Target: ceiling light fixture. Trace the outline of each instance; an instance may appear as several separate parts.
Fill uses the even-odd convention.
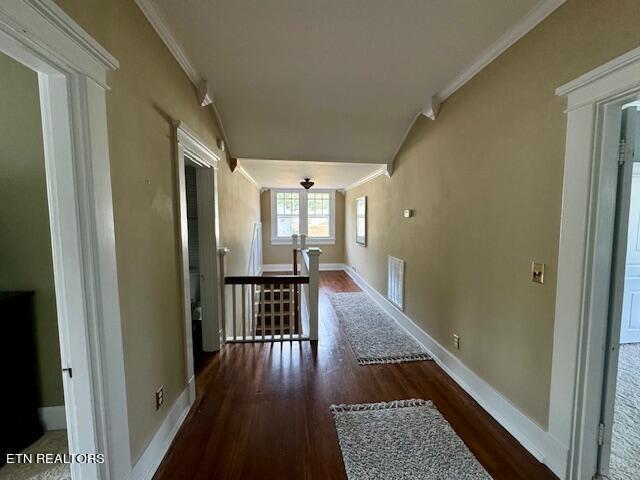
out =
[[[314,182],[310,181],[310,178],[306,177],[305,176],[304,181],[300,182],[301,186],[307,190],[311,188],[314,184]]]

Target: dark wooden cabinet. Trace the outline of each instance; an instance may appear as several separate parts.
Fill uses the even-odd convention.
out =
[[[3,386],[0,398],[0,465],[6,461],[6,454],[18,452],[31,444],[44,433],[38,415],[38,387],[33,300],[34,292],[0,292],[0,319],[2,332],[0,350],[0,365]]]

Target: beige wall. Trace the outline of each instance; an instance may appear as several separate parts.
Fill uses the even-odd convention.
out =
[[[47,195],[37,74],[0,52],[0,168],[0,290],[34,290],[34,306],[38,377],[41,406],[63,405],[64,401],[60,365],[60,356]]]
[[[406,313],[441,344],[452,351],[452,334],[461,336],[461,350],[454,352],[462,361],[540,425],[547,426],[565,135],[564,100],[553,95],[556,87],[617,56],[640,45],[640,11],[637,0],[570,0],[445,102],[435,123],[421,117],[413,128],[397,158],[392,178],[381,177],[348,193],[346,203],[346,263],[353,265],[379,292],[386,292],[386,256],[390,254],[406,259]],[[369,245],[365,248],[354,245],[354,199],[363,194],[368,196]],[[544,287],[529,282],[531,260],[547,262],[547,273]],[[403,219],[402,209],[415,208],[414,218]]]
[[[184,358],[177,213],[177,199],[171,125],[172,118],[182,120],[215,150],[218,127],[211,108],[199,107],[193,85],[132,0],[57,0],[58,4],[120,61],[120,69],[109,76],[110,90],[107,95],[107,106],[118,272],[122,318],[129,419],[133,461],[138,458],[186,384]],[[233,249],[228,257],[229,273],[243,273],[246,269],[253,222],[259,221],[259,191],[238,173],[232,174],[225,160],[219,169],[219,199],[221,244]],[[163,408],[156,412],[154,392],[162,384],[166,390]]]
[[[263,244],[263,264],[285,264],[292,263],[292,250],[290,246],[286,245],[271,245],[271,206],[270,191],[266,191],[261,194],[261,208]],[[336,192],[335,197],[335,230],[336,238],[335,244],[331,245],[317,245],[323,251],[320,260],[321,263],[344,263],[344,258],[345,198],[344,194]]]

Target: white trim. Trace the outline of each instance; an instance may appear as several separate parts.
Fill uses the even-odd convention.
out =
[[[189,388],[185,388],[172,406],[168,414],[156,432],[145,450],[136,463],[129,475],[127,475],[126,480],[151,480],[153,477],[167,452],[172,442],[186,418],[193,403],[190,399]]]
[[[470,369],[461,361],[438,343],[405,314],[398,309],[351,268],[346,266],[345,270],[361,289],[365,292],[403,328],[419,342],[431,355],[437,364],[481,406],[535,457],[541,462],[545,464],[557,475],[563,480],[567,449],[535,422],[523,413],[503,396]]]
[[[118,62],[50,0],[3,0],[0,5],[0,50],[38,73],[43,131],[44,150],[61,357],[62,366],[73,368],[73,377],[64,374],[63,383],[70,452],[74,453],[103,452],[107,460],[105,464],[71,464],[71,472],[74,479],[123,478],[130,469],[131,457],[116,256],[106,111],[106,74]]]
[[[595,82],[633,63],[637,62],[640,57],[640,46],[590,71],[567,83],[557,88],[555,93],[559,96],[567,95],[577,90]]]
[[[106,72],[118,68],[118,61],[51,0],[4,0],[0,6],[0,30],[6,33],[16,41],[2,51],[15,58],[25,46],[38,53],[36,64],[28,64],[31,69],[50,74],[61,67],[66,71],[75,70],[91,78],[101,86],[107,89]]]
[[[134,0],[156,32],[192,83],[195,87],[201,91],[201,95],[208,101],[207,105],[211,105],[228,150],[231,151],[231,147],[220,115],[209,88],[207,79],[203,78],[198,72],[186,53],[184,49],[171,30],[163,17],[151,0]]]
[[[135,2],[178,63],[183,70],[194,85],[199,87],[202,85],[203,79],[199,74],[191,62],[180,43],[176,39],[163,17],[151,0],[135,0]]]
[[[335,238],[328,238],[318,239],[320,238],[313,239],[313,238],[306,241],[306,245],[312,246],[323,245],[334,245],[336,242]],[[279,237],[271,240],[271,246],[288,246],[292,245],[292,239],[284,237]]]
[[[414,113],[411,121],[407,126],[399,142],[395,148],[386,166],[386,174],[390,177],[393,172],[395,159],[404,144],[416,121],[419,117],[421,115],[421,111]]]
[[[217,169],[220,158],[218,154],[214,151],[203,141],[199,137],[196,133],[187,126],[184,122],[178,120],[173,122],[173,125],[176,130],[177,139],[181,146],[185,149],[185,153],[189,155],[192,160],[204,167],[212,167]]]
[[[257,188],[260,189],[262,188],[257,182],[246,170],[241,164],[241,160],[237,158],[236,170],[237,170],[248,180]]]
[[[218,188],[217,173],[219,157],[191,130],[182,121],[174,121],[176,149],[175,167],[178,196],[177,204],[179,215],[181,253],[180,258],[180,266],[182,289],[185,363],[185,376],[189,383],[189,402],[195,401],[195,374],[193,360],[193,348],[190,275],[189,268],[187,202],[186,197],[185,168],[187,164],[196,168],[197,179],[200,258],[200,275],[206,280],[201,283],[201,300],[203,315],[202,329],[203,347],[204,351],[216,351],[220,349],[220,340],[219,329],[221,314],[218,298],[219,292],[218,286],[221,281],[219,274],[217,248],[219,240]]]
[[[539,3],[534,7],[516,24],[511,28],[487,49],[476,58],[472,64],[460,73],[457,77],[438,93],[438,98],[443,101],[453,94],[510,47],[523,37],[563,4],[566,0],[546,0]]]
[[[292,264],[262,264],[262,272],[284,272],[292,270]],[[346,268],[345,264],[341,263],[319,263],[319,271],[338,271],[345,270]]]
[[[112,55],[75,22],[58,6],[52,2],[44,0],[24,0],[29,4],[51,23],[57,26],[65,35],[76,43],[86,52],[92,55],[93,58],[100,62],[108,69],[114,70],[119,68],[119,61]]]
[[[566,1],[564,0],[544,0],[536,5],[517,23],[488,48],[484,51],[466,68],[445,87],[433,96],[439,104],[455,93],[488,65],[540,23]],[[423,108],[413,116],[392,155],[389,162],[391,166],[403,145],[417,118],[423,114]]]
[[[45,430],[58,430],[67,429],[66,414],[64,405],[41,407],[38,410],[40,420],[42,425]]]
[[[600,419],[605,365],[606,326],[608,322],[609,300],[613,246],[613,223],[615,214],[618,141],[620,128],[620,108],[630,95],[640,93],[640,49],[635,49],[558,88],[557,93],[567,97],[567,128],[560,235],[549,414],[549,431],[571,448],[567,471],[567,478],[591,478],[596,471],[598,426]]]
[[[341,190],[344,192],[349,191],[359,186],[369,182],[376,178],[380,176],[387,175],[387,166],[385,165],[380,169],[375,171],[370,174],[365,176],[349,185],[345,188]]]

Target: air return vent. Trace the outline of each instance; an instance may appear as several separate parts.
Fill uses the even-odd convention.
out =
[[[404,310],[404,271],[405,261],[388,255],[388,286],[387,299],[401,310]]]

